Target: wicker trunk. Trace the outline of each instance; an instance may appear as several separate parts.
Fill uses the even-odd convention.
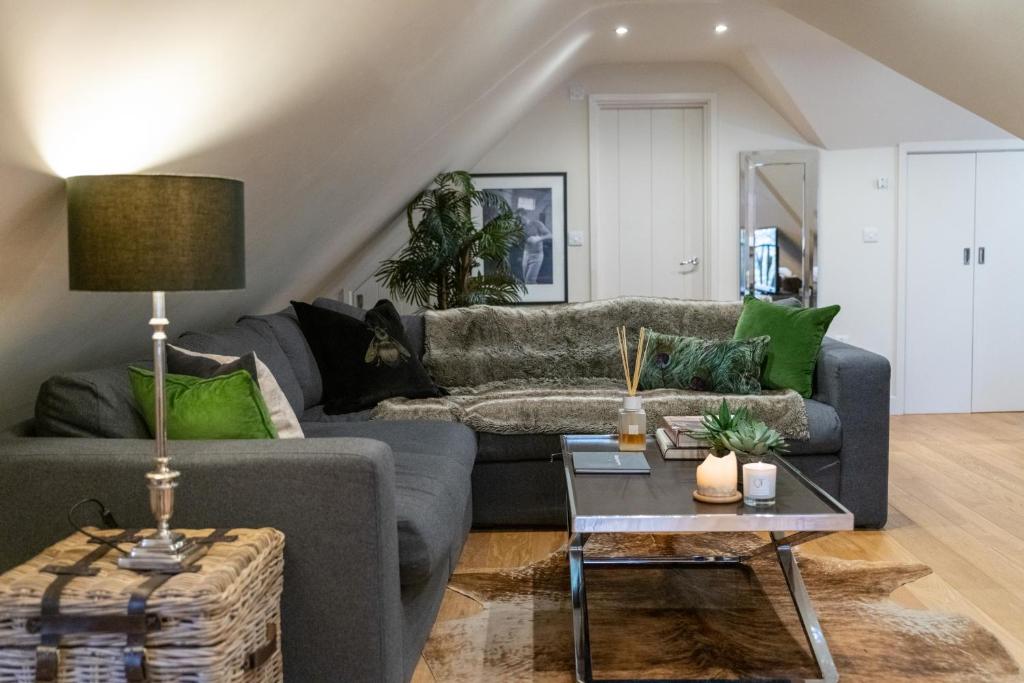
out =
[[[119,553],[111,549],[82,569],[82,559],[105,548],[79,532],[43,551],[40,555],[0,576],[0,682],[33,683],[38,680],[81,683],[120,682],[268,683],[283,681],[280,641],[280,601],[283,585],[283,534],[273,529],[183,530],[186,535],[206,540],[209,551],[197,562],[200,570],[171,576],[138,605],[139,587],[147,581],[161,581],[150,574],[118,569],[116,562]],[[64,574],[56,615],[50,586]],[[51,595],[47,615],[41,615],[42,598],[49,588]],[[53,676],[37,678],[37,661],[41,672],[52,667]],[[114,531],[94,531],[107,538],[118,535]],[[141,647],[132,649],[131,629]],[[128,609],[134,593],[136,604]]]

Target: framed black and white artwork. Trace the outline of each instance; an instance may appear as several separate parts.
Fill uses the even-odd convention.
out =
[[[474,185],[479,190],[488,190],[502,196],[521,219],[526,238],[510,250],[506,263],[513,274],[527,288],[521,303],[562,303],[568,301],[567,272],[566,172],[547,173],[473,174]],[[475,207],[474,220],[478,226],[491,219],[494,209]],[[486,272],[498,264],[485,262],[479,266]]]

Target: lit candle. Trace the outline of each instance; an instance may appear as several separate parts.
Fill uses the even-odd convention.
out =
[[[776,497],[776,485],[777,469],[775,465],[761,462],[757,462],[743,465],[743,478],[744,500],[745,505],[758,506],[773,505]]]
[[[737,462],[735,454],[731,452],[722,458],[714,455],[708,455],[704,462],[697,467],[696,475],[697,479],[697,491],[701,496],[718,497],[726,497],[735,495],[737,491]]]

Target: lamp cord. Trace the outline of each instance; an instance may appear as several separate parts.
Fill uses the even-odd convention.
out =
[[[88,498],[80,501],[72,506],[67,513],[67,519],[70,525],[77,531],[85,535],[94,541],[108,546],[124,555],[130,554],[121,548],[115,543],[106,538],[93,534],[75,521],[75,513],[81,506],[91,503],[98,506],[101,519],[107,529],[116,529],[120,528],[112,513],[103,502],[96,498]]]

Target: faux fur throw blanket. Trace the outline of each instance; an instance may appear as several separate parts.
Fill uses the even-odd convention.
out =
[[[425,313],[425,363],[437,383],[450,388],[450,397],[413,400],[399,398],[383,401],[372,414],[375,419],[437,420],[462,422],[479,432],[507,434],[613,433],[617,428],[616,419],[624,391],[623,373],[615,332],[616,326],[626,326],[634,334],[642,325],[660,333],[715,339],[731,339],[742,304],[653,298],[624,297],[611,300],[536,307],[477,306]],[[727,396],[731,408],[746,407],[757,417],[791,440],[809,439],[804,401],[793,391],[770,391],[754,396]],[[662,389],[642,393],[651,433],[663,415],[697,415],[717,408],[724,396],[712,393]]]
[[[623,297],[610,300],[535,307],[510,307],[478,306],[425,313],[425,364],[437,383],[447,387],[473,387],[490,382],[523,379],[623,378],[623,373],[615,333],[615,327],[625,326],[634,334],[643,326],[661,333],[715,339],[731,339],[742,304],[654,298]]]
[[[411,400],[403,398],[385,400],[378,405],[372,419],[397,420],[426,420],[461,422],[479,432],[510,434],[614,433],[617,429],[616,418],[624,393],[622,383],[606,378],[589,378],[570,381],[559,379],[515,380],[488,383],[474,387],[452,389],[449,397]],[[726,396],[732,409],[744,407],[790,440],[809,439],[807,420],[803,399],[793,390],[764,392],[758,396]],[[697,415],[717,408],[724,396],[706,392],[660,389],[641,393],[648,420],[648,432],[653,433],[663,415]]]

